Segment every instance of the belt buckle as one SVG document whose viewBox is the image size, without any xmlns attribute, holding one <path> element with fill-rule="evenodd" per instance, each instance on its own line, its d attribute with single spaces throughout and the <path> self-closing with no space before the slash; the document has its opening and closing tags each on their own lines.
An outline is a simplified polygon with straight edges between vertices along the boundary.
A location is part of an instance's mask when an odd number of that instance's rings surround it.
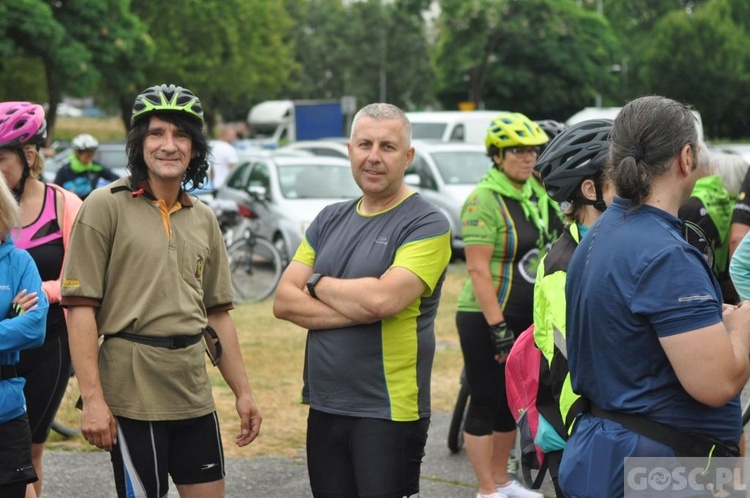
<svg viewBox="0 0 750 498">
<path fill-rule="evenodd" d="M 176 336 L 171 338 L 170 345 L 169 349 L 183 349 L 187 347 L 187 336 Z"/>
</svg>

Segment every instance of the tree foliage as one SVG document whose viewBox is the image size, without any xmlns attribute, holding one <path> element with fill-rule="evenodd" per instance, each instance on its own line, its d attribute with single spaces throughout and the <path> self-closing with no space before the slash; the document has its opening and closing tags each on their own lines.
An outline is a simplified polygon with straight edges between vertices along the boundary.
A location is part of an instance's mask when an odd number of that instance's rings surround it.
<svg viewBox="0 0 750 498">
<path fill-rule="evenodd" d="M 750 99 L 747 95 L 747 89 L 750 82 L 750 37 L 745 26 L 750 25 L 750 11 L 744 2 L 733 0 L 715 0 L 700 7 L 693 14 L 682 10 L 673 11 L 661 19 L 656 26 L 654 42 L 644 55 L 644 70 L 645 80 L 652 92 L 690 103 L 701 112 L 706 129 L 714 136 L 740 137 L 748 133 Z"/>
<path fill-rule="evenodd" d="M 238 0 L 206 1 L 197 0 L 170 0 L 168 9 L 169 15 L 165 15 L 165 4 L 161 2 L 136 2 L 133 6 L 135 12 L 147 25 L 155 46 L 154 59 L 146 66 L 147 86 L 164 83 L 172 83 L 187 87 L 196 93 L 203 103 L 210 125 L 219 111 L 232 115 L 237 104 L 271 92 L 285 81 L 294 65 L 292 49 L 284 40 L 291 21 L 281 0 L 268 0 L 261 2 Z M 246 114 L 250 103 L 241 113 Z"/>
<path fill-rule="evenodd" d="M 359 106 L 381 100 L 383 92 L 386 101 L 407 108 L 422 106 L 432 101 L 434 74 L 430 65 L 430 57 L 422 11 L 430 3 L 424 0 L 406 0 L 384 3 L 379 0 L 368 0 L 346 4 L 340 0 L 308 0 L 299 7 L 298 25 L 294 33 L 293 40 L 296 47 L 296 59 L 299 65 L 285 89 L 292 98 L 318 99 L 323 98 L 339 98 L 345 95 L 355 96 Z"/>
<path fill-rule="evenodd" d="M 605 20 L 600 16 L 579 7 L 573 1 L 539 0 L 441 0 L 440 36 L 435 59 L 441 101 L 446 108 L 455 108 L 459 101 L 469 100 L 486 107 L 520 111 L 534 117 L 563 119 L 582 107 L 593 104 L 597 93 L 605 93 L 613 84 L 612 66 L 619 61 L 618 42 Z"/>
<path fill-rule="evenodd" d="M 0 31 L 4 33 L 6 41 L 0 45 L 0 50 L 16 64 L 21 60 L 26 60 L 28 64 L 25 70 L 35 71 L 37 84 L 31 86 L 27 92 L 11 90 L 22 98 L 33 100 L 38 99 L 43 81 L 49 108 L 47 113 L 48 129 L 54 130 L 56 108 L 63 94 L 75 96 L 92 95 L 100 79 L 107 78 L 103 86 L 116 91 L 133 78 L 138 78 L 137 61 L 148 55 L 148 42 L 145 38 L 143 28 L 129 10 L 129 2 L 125 0 L 79 0 L 62 2 L 54 0 L 18 0 L 5 3 L 0 7 Z M 39 73 L 40 65 L 34 61 L 40 61 L 43 70 Z M 6 64 L 3 69 L 15 67 Z"/>
<path fill-rule="evenodd" d="M 672 12 L 692 12 L 699 6 L 709 0 L 605 0 L 603 11 L 620 41 L 623 49 L 623 57 L 621 63 L 622 70 L 620 87 L 615 90 L 623 100 L 629 100 L 638 96 L 651 93 L 644 66 L 644 55 L 655 44 L 655 37 L 658 33 L 657 25 L 661 19 Z"/>
<path fill-rule="evenodd" d="M 745 0 L 439 0 L 442 11 L 434 30 L 422 15 L 432 0 L 171 0 L 167 3 L 126 0 L 12 0 L 0 4 L 0 99 L 49 102 L 48 125 L 54 130 L 54 109 L 64 96 L 93 97 L 100 107 L 118 110 L 127 124 L 134 96 L 146 86 L 172 82 L 193 89 L 204 103 L 210 125 L 219 114 L 225 119 L 243 119 L 254 102 L 275 98 L 335 99 L 351 94 L 360 106 L 382 99 L 408 109 L 435 107 L 453 108 L 467 99 L 489 108 L 515 109 L 536 118 L 564 119 L 601 96 L 605 105 L 619 105 L 639 95 L 659 93 L 694 104 L 702 113 L 709 136 L 750 137 L 750 92 L 746 92 L 750 77 L 750 3 Z"/>
</svg>

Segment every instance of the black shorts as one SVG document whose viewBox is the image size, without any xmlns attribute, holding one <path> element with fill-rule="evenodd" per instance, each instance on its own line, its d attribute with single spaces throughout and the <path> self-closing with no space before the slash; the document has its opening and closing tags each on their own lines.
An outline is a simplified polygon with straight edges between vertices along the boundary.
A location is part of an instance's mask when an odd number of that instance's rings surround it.
<svg viewBox="0 0 750 498">
<path fill-rule="evenodd" d="M 20 352 L 20 361 L 17 366 L 18 374 L 27 380 L 24 389 L 27 405 L 27 410 L 33 443 L 41 444 L 47 440 L 53 420 L 65 393 L 69 381 L 71 369 L 71 362 L 67 334 L 57 334 L 47 338 L 41 347 Z"/>
<path fill-rule="evenodd" d="M 116 488 L 118 497 L 128 497 L 132 496 L 158 498 L 167 494 L 169 489 L 168 474 L 175 484 L 194 484 L 218 481 L 225 476 L 224 458 L 218 420 L 215 412 L 204 416 L 191 419 L 172 421 L 140 421 L 117 416 L 117 443 L 111 453 Z"/>
<path fill-rule="evenodd" d="M 429 424 L 429 417 L 412 422 L 396 422 L 388 420 L 334 415 L 310 409 L 308 419 L 307 444 L 307 462 L 311 488 L 314 498 L 397 498 L 417 496 L 419 491 L 419 478 Z"/>
<path fill-rule="evenodd" d="M 10 484 L 17 483 L 31 483 L 38 480 L 31 459 L 31 440 L 27 414 L 25 414 L 0 425 L 0 489 Z"/>
</svg>

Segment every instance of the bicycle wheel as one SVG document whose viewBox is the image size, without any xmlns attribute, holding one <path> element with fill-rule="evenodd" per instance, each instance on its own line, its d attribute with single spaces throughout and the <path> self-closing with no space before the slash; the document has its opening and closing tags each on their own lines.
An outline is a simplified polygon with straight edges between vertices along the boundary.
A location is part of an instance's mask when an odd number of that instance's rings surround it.
<svg viewBox="0 0 750 498">
<path fill-rule="evenodd" d="M 750 419 L 750 380 L 743 388 L 740 394 L 741 409 L 742 417 L 742 426 L 745 427 Z"/>
<path fill-rule="evenodd" d="M 80 425 L 80 412 L 74 407 L 80 395 L 77 380 L 73 374 L 69 381 L 63 398 L 51 426 L 51 429 L 65 438 L 71 438 L 81 434 Z"/>
<path fill-rule="evenodd" d="M 264 239 L 254 238 L 251 242 L 247 237 L 233 243 L 228 249 L 231 277 L 236 302 L 256 302 L 264 299 L 273 293 L 281 277 L 281 258 L 276 248 L 269 242 Z"/>
<path fill-rule="evenodd" d="M 462 372 L 461 385 L 451 420 L 448 433 L 448 448 L 453 453 L 457 453 L 462 449 L 464 441 L 463 436 L 463 429 L 466 412 L 468 408 L 469 392 L 469 388 L 468 384 L 465 380 L 465 376 Z"/>
</svg>

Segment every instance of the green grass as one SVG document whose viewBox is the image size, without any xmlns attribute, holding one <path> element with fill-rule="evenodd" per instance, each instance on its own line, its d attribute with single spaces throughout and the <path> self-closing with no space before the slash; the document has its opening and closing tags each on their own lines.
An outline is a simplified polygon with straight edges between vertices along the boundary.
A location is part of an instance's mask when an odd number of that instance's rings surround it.
<svg viewBox="0 0 750 498">
<path fill-rule="evenodd" d="M 234 396 L 215 368 L 208 366 L 219 416 L 226 455 L 231 457 L 265 455 L 294 457 L 303 454 L 305 446 L 305 426 L 307 407 L 299 403 L 302 381 L 303 360 L 306 331 L 288 322 L 275 319 L 272 313 L 272 297 L 263 302 L 240 305 L 231 313 L 236 325 L 241 349 L 256 401 L 264 417 L 261 435 L 249 448 L 239 449 L 233 443 L 240 427 L 234 406 Z M 466 276 L 465 264 L 452 264 L 447 276 L 435 325 L 437 345 L 432 377 L 432 410 L 444 412 L 451 411 L 459 388 L 459 380 L 463 362 L 455 325 L 456 301 Z M 59 412 L 59 418 L 71 425 L 78 424 L 79 412 L 72 407 L 78 395 L 77 386 L 73 379 Z M 80 437 L 65 441 L 53 432 L 48 443 L 48 447 L 77 449 L 94 449 Z"/>
<path fill-rule="evenodd" d="M 70 140 L 79 134 L 86 133 L 91 134 L 101 142 L 115 142 L 124 140 L 126 135 L 126 130 L 122 120 L 118 117 L 95 118 L 91 117 L 58 117 L 55 125 L 54 134 L 54 140 L 66 141 Z"/>
</svg>

